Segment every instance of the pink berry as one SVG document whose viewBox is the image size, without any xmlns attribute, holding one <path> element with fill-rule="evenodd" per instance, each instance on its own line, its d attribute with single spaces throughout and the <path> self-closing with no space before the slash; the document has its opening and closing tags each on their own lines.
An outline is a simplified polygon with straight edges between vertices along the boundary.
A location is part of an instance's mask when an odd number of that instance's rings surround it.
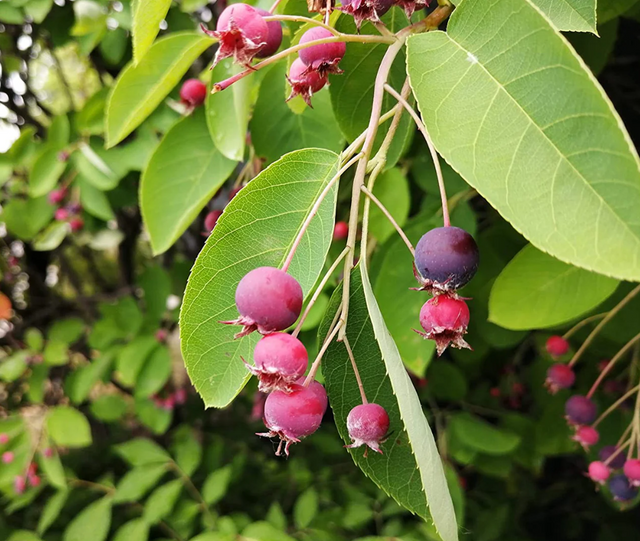
<svg viewBox="0 0 640 541">
<path fill-rule="evenodd" d="M 14 490 L 16 494 L 20 494 L 24 493 L 26 486 L 26 481 L 25 477 L 21 476 L 16 476 L 14 479 Z"/>
<path fill-rule="evenodd" d="M 549 338 L 546 343 L 546 349 L 549 354 L 553 357 L 559 357 L 565 355 L 569 351 L 570 345 L 567 340 L 560 336 L 554 335 Z"/>
<path fill-rule="evenodd" d="M 281 455 L 283 442 L 285 444 L 284 453 L 289 455 L 289 448 L 292 443 L 298 443 L 301 439 L 314 433 L 320 426 L 327 405 L 326 392 L 320 383 L 313 381 L 308 388 L 298 384 L 291 392 L 275 391 L 268 395 L 264 405 L 264 422 L 269 432 L 257 434 L 266 437 L 277 437 L 281 440 L 276 453 L 277 457 Z"/>
<path fill-rule="evenodd" d="M 625 475 L 629 481 L 633 486 L 640 486 L 640 459 L 629 459 L 624 463 L 623 471 Z"/>
<path fill-rule="evenodd" d="M 41 478 L 37 475 L 33 474 L 35 475 L 30 475 L 28 478 L 29 484 L 34 488 L 39 486 L 41 482 Z"/>
<path fill-rule="evenodd" d="M 9 451 L 2 453 L 2 459 L 3 463 L 8 464 L 12 463 L 15 457 L 14 453 L 10 451 Z"/>
<path fill-rule="evenodd" d="M 64 199 L 66 197 L 67 191 L 64 187 L 56 190 L 51 191 L 48 195 L 48 200 L 50 204 L 55 205 L 61 203 Z"/>
<path fill-rule="evenodd" d="M 52 449 L 48 447 L 46 448 L 45 448 L 43 452 L 43 456 L 46 458 L 51 458 L 53 455 L 53 449 Z"/>
<path fill-rule="evenodd" d="M 568 389 L 575 383 L 575 374 L 571 367 L 565 364 L 555 364 L 548 368 L 545 385 L 553 395 L 561 389 Z"/>
<path fill-rule="evenodd" d="M 299 50 L 299 57 L 305 65 L 318 72 L 323 76 L 329 73 L 342 73 L 337 66 L 344 56 L 346 52 L 346 44 L 343 42 L 334 42 L 315 45 Z M 303 44 L 313 41 L 334 37 L 334 34 L 324 28 L 316 26 L 305 32 L 298 43 Z"/>
<path fill-rule="evenodd" d="M 360 29 L 361 25 L 364 20 L 368 20 L 374 22 L 380 22 L 380 18 L 392 7 L 394 0 L 342 0 L 342 11 L 353 16 L 358 29 Z"/>
<path fill-rule="evenodd" d="M 588 475 L 590 479 L 597 483 L 602 484 L 608 479 L 610 475 L 610 471 L 608 467 L 602 462 L 598 461 L 594 461 L 589 464 L 588 471 Z"/>
<path fill-rule="evenodd" d="M 54 217 L 56 221 L 66 221 L 69 217 L 69 213 L 67 209 L 63 208 L 58 208 L 55 212 Z"/>
<path fill-rule="evenodd" d="M 175 391 L 174 396 L 175 404 L 180 405 L 182 405 L 186 403 L 187 399 L 187 392 L 185 388 L 180 388 Z"/>
<path fill-rule="evenodd" d="M 345 221 L 340 221 L 335 224 L 334 228 L 333 237 L 334 240 L 342 240 L 347 238 L 348 234 L 348 225 Z"/>
<path fill-rule="evenodd" d="M 298 318 L 302 307 L 303 295 L 300 284 L 290 275 L 279 269 L 271 267 L 259 267 L 246 274 L 238 284 L 235 295 L 236 305 L 240 314 L 239 318 L 235 320 L 222 322 L 229 324 L 238 324 L 243 326 L 243 330 L 237 334 L 236 338 L 244 336 L 255 330 L 263 334 L 267 334 L 285 329 L 292 325 Z"/>
<path fill-rule="evenodd" d="M 258 58 L 265 58 L 274 54 L 279 48 L 281 44 L 283 35 L 282 27 L 279 21 L 270 21 L 266 23 L 268 28 L 268 36 L 265 45 L 263 45 L 255 55 Z M 267 17 L 271 15 L 267 10 L 255 7 L 256 11 L 263 17 Z"/>
<path fill-rule="evenodd" d="M 591 426 L 579 426 L 573 438 L 576 441 L 582 445 L 586 449 L 598 443 L 599 439 L 599 433 L 596 429 Z"/>
<path fill-rule="evenodd" d="M 35 475 L 37 471 L 37 465 L 35 462 L 31 462 L 28 467 L 27 470 L 27 475 L 30 476 Z"/>
<path fill-rule="evenodd" d="M 204 220 L 204 224 L 205 232 L 207 235 L 211 233 L 216 225 L 219 218 L 222 214 L 222 210 L 213 210 L 207 214 Z"/>
<path fill-rule="evenodd" d="M 236 62 L 247 66 L 261 49 L 268 44 L 269 32 L 269 27 L 257 10 L 251 6 L 241 3 L 229 5 L 223 12 L 218 19 L 215 31 L 204 31 L 210 35 L 217 38 L 219 47 L 214 59 L 214 66 L 222 59 L 233 56 Z"/>
<path fill-rule="evenodd" d="M 70 220 L 69 219 L 69 224 L 72 231 L 75 232 L 82 230 L 84 226 L 84 220 L 79 217 L 75 217 Z"/>
<path fill-rule="evenodd" d="M 426 338 L 435 341 L 438 355 L 442 354 L 448 345 L 458 348 L 471 348 L 462 337 L 466 332 L 470 317 L 468 306 L 462 299 L 453 298 L 447 295 L 439 295 L 428 300 L 423 306 L 420 312 L 420 323 L 425 332 L 418 332 Z"/>
<path fill-rule="evenodd" d="M 156 331 L 155 336 L 156 341 L 163 343 L 165 342 L 168 336 L 168 333 L 167 329 L 165 329 L 161 328 Z"/>
<path fill-rule="evenodd" d="M 3 445 L 8 443 L 10 438 L 9 437 L 6 433 L 0 433 L 0 445 Z"/>
<path fill-rule="evenodd" d="M 321 75 L 318 71 L 307 67 L 298 57 L 292 64 L 287 79 L 292 88 L 292 90 L 287 100 L 288 101 L 299 95 L 303 98 L 306 103 L 311 107 L 311 99 L 312 95 L 322 89 L 327 82 L 326 76 Z"/>
<path fill-rule="evenodd" d="M 193 78 L 185 81 L 182 86 L 179 93 L 182 103 L 190 107 L 197 107 L 203 104 L 207 95 L 207 89 L 205 83 L 204 83 L 198 79 Z"/>
<path fill-rule="evenodd" d="M 565 413 L 567 418 L 570 423 L 578 425 L 589 425 L 596 419 L 597 413 L 597 408 L 594 402 L 585 396 L 575 395 L 568 399 L 565 405 Z"/>
<path fill-rule="evenodd" d="M 253 356 L 255 366 L 248 366 L 249 370 L 259 378 L 259 390 L 266 393 L 278 390 L 288 391 L 295 382 L 305 373 L 308 366 L 308 355 L 305 347 L 297 338 L 285 333 L 273 333 L 262 338 L 256 345 Z"/>
<path fill-rule="evenodd" d="M 169 396 L 163 400 L 162 403 L 162 408 L 167 411 L 171 411 L 174 409 L 175 405 L 175 400 L 173 396 Z"/>
<path fill-rule="evenodd" d="M 381 454 L 380 444 L 388 432 L 390 422 L 389 417 L 385 409 L 380 405 L 373 403 L 368 403 L 354 407 L 349 413 L 347 417 L 347 425 L 348 431 L 353 443 L 345 447 L 355 448 L 366 445 L 373 450 Z"/>
</svg>

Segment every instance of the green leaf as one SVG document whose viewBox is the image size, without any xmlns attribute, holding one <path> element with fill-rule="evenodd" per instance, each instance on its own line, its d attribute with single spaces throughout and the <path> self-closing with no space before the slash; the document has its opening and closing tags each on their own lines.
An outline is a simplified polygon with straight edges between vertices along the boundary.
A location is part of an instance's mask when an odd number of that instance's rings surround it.
<svg viewBox="0 0 640 541">
<path fill-rule="evenodd" d="M 109 96 L 106 111 L 106 144 L 108 148 L 114 146 L 128 135 L 148 117 L 179 81 L 197 57 L 214 43 L 210 38 L 193 32 L 176 32 L 157 41 L 137 65 L 129 64 L 120 74 Z"/>
<path fill-rule="evenodd" d="M 625 13 L 638 3 L 638 0 L 600 0 L 598 3 L 597 16 L 599 24 L 603 24 Z"/>
<path fill-rule="evenodd" d="M 145 398 L 143 399 L 136 399 L 135 404 L 135 412 L 140 421 L 146 426 L 155 434 L 160 435 L 165 433 L 168 429 L 173 417 L 173 412 L 157 406 L 155 404 L 152 400 Z"/>
<path fill-rule="evenodd" d="M 154 335 L 146 335 L 137 337 L 123 347 L 118 356 L 116 363 L 116 379 L 123 385 L 130 387 L 134 386 L 147 360 L 153 351 L 160 346 Z"/>
<path fill-rule="evenodd" d="M 258 521 L 250 524 L 242 531 L 242 539 L 249 541 L 294 541 L 294 538 L 288 535 L 267 522 L 263 521 Z M 202 541 L 218 541 L 217 539 L 202 539 Z M 219 541 L 226 541 L 227 540 L 221 539 Z"/>
<path fill-rule="evenodd" d="M 25 331 L 24 336 L 24 341 L 28 348 L 33 352 L 38 352 L 42 351 L 44 344 L 44 338 L 41 331 L 36 328 L 30 328 Z"/>
<path fill-rule="evenodd" d="M 53 0 L 29 0 L 24 6 L 25 13 L 37 24 L 41 24 L 45 19 L 53 6 Z"/>
<path fill-rule="evenodd" d="M 159 487 L 150 495 L 145 504 L 144 513 L 144 519 L 150 524 L 156 524 L 170 514 L 174 507 L 182 491 L 183 486 L 182 481 L 178 479 L 167 483 Z"/>
<path fill-rule="evenodd" d="M 30 531 L 26 530 L 15 530 L 12 534 L 6 541 L 42 541 L 40 537 L 34 533 Z M 25 498 L 24 494 L 21 498 Z"/>
<path fill-rule="evenodd" d="M 100 135 L 104 133 L 104 113 L 108 96 L 110 89 L 107 87 L 103 87 L 90 98 L 85 104 L 82 110 L 75 115 L 75 126 L 78 132 L 84 135 Z"/>
<path fill-rule="evenodd" d="M 196 437 L 196 435 L 192 429 L 186 426 L 182 426 L 174 437 L 175 441 L 173 448 L 173 453 L 177 464 L 180 468 L 187 476 L 191 477 L 197 469 L 202 459 L 202 446 Z"/>
<path fill-rule="evenodd" d="M 41 512 L 37 527 L 37 531 L 39 535 L 43 535 L 47 530 L 56 520 L 63 508 L 68 498 L 69 492 L 66 490 L 60 490 L 50 497 L 49 497 Z"/>
<path fill-rule="evenodd" d="M 428 387 L 431 391 L 437 400 L 455 401 L 460 401 L 464 399 L 468 389 L 467 383 L 464 374 L 460 368 L 453 364 L 439 359 L 439 361 L 430 365 L 428 372 Z"/>
<path fill-rule="evenodd" d="M 141 438 L 137 438 L 122 444 L 116 445 L 114 448 L 117 454 L 119 455 L 132 466 L 136 467 L 151 464 L 165 464 L 171 461 L 171 458 L 164 449 L 150 439 Z"/>
<path fill-rule="evenodd" d="M 98 2 L 91 0 L 78 0 L 72 4 L 75 17 L 75 22 L 70 32 L 72 36 L 84 36 L 102 30 L 106 27 L 107 9 Z"/>
<path fill-rule="evenodd" d="M 286 82 L 284 64 L 278 64 L 269 70 L 262 81 L 258 98 L 250 125 L 253 144 L 257 154 L 266 158 L 268 162 L 273 162 L 289 152 L 307 148 L 320 148 L 339 152 L 343 147 L 343 139 L 333 113 L 328 92 L 323 90 L 313 95 L 313 108 L 307 108 L 299 115 L 291 111 L 283 99 Z"/>
<path fill-rule="evenodd" d="M 519 444 L 521 440 L 520 436 L 508 430 L 496 427 L 489 424 L 483 420 L 468 413 L 459 413 L 452 415 L 449 421 L 449 426 L 455 433 L 462 443 L 470 448 L 486 454 L 495 455 L 503 455 L 514 451 Z"/>
<path fill-rule="evenodd" d="M 181 235 L 233 171 L 236 163 L 224 157 L 213 144 L 207 126 L 203 109 L 199 108 L 191 115 L 178 122 L 165 136 L 151 158 L 142 176 L 140 187 L 140 202 L 142 215 L 149 234 L 153 249 L 156 254 L 166 251 Z"/>
<path fill-rule="evenodd" d="M 0 5 L 0 22 L 11 24 L 22 24 L 24 21 L 24 16 L 21 10 L 11 5 L 7 2 L 2 2 Z"/>
<path fill-rule="evenodd" d="M 137 399 L 142 398 L 146 398 L 161 390 L 171 375 L 171 358 L 168 349 L 162 346 L 153 351 L 145 363 L 137 378 L 135 388 L 135 396 Z"/>
<path fill-rule="evenodd" d="M 166 270 L 159 265 L 148 266 L 138 277 L 138 284 L 143 292 L 143 299 L 145 306 L 145 320 L 150 329 L 156 330 L 166 310 L 166 303 L 172 289 L 171 278 Z"/>
<path fill-rule="evenodd" d="M 489 302 L 489 320 L 511 330 L 523 330 L 552 327 L 568 322 L 591 311 L 610 296 L 620 283 L 616 280 L 566 264 L 528 245 L 516 255 L 500 274 L 493 285 Z"/>
<path fill-rule="evenodd" d="M 410 202 L 409 184 L 406 178 L 399 168 L 392 168 L 381 174 L 376 181 L 374 186 L 373 193 L 381 202 L 393 217 L 400 227 L 403 227 L 409 214 Z M 388 238 L 396 232 L 395 228 L 379 208 L 372 201 L 369 219 L 369 232 L 381 243 L 385 242 Z"/>
<path fill-rule="evenodd" d="M 298 529 L 303 529 L 309 526 L 317 514 L 319 505 L 318 498 L 318 494 L 314 488 L 310 488 L 301 494 L 295 503 L 293 510 L 294 523 Z"/>
<path fill-rule="evenodd" d="M 48 481 L 51 485 L 59 489 L 66 489 L 67 485 L 64 469 L 58 454 L 54 452 L 51 456 L 47 457 L 40 453 L 39 462 Z"/>
<path fill-rule="evenodd" d="M 202 488 L 202 494 L 204 501 L 211 505 L 215 504 L 225 496 L 230 482 L 233 471 L 231 466 L 229 465 L 214 471 L 207 476 Z"/>
<path fill-rule="evenodd" d="M 252 103 L 251 96 L 253 88 L 253 78 L 245 77 L 223 92 L 209 93 L 205 103 L 207 125 L 211 136 L 218 150 L 228 159 L 238 161 L 243 161 L 246 138 Z M 235 74 L 243 68 L 233 63 L 231 59 L 225 59 L 216 65 L 211 74 L 211 82 L 217 82 L 223 80 Z"/>
<path fill-rule="evenodd" d="M 27 359 L 29 358 L 29 351 L 18 351 L 10 356 L 0 360 L 0 380 L 10 383 L 16 380 L 22 376 L 28 367 Z"/>
<path fill-rule="evenodd" d="M 85 211 L 90 214 L 102 220 L 107 221 L 116 218 L 108 199 L 104 192 L 92 184 L 81 177 L 76 180 L 80 188 L 80 200 Z"/>
<path fill-rule="evenodd" d="M 38 198 L 23 199 L 13 198 L 3 207 L 2 219 L 10 233 L 23 240 L 31 240 L 43 227 L 49 223 L 53 216 L 54 211 L 54 207 L 48 203 L 47 198 L 43 196 Z"/>
<path fill-rule="evenodd" d="M 114 503 L 122 503 L 138 501 L 145 496 L 147 492 L 153 488 L 164 475 L 167 469 L 165 464 L 150 464 L 137 467 L 127 472 L 117 485 L 115 494 L 113 498 Z"/>
<path fill-rule="evenodd" d="M 161 22 L 166 16 L 171 4 L 171 0 L 136 0 L 133 4 L 132 37 L 134 61 L 137 65 L 150 48 L 159 31 Z"/>
<path fill-rule="evenodd" d="M 563 38 L 527 0 L 504 0 L 496 4 L 475 0 L 465 0 L 450 18 L 447 33 L 431 32 L 408 39 L 408 72 L 427 127 L 437 148 L 448 162 L 519 231 L 537 247 L 566 262 L 616 278 L 640 280 L 640 223 L 637 219 L 637 210 L 640 206 L 640 173 L 637 155 L 621 122 L 601 88 Z"/>
<path fill-rule="evenodd" d="M 94 385 L 108 373 L 109 373 L 115 356 L 114 352 L 109 351 L 91 360 L 89 364 L 78 369 L 73 374 L 72 384 L 67 392 L 73 403 L 79 404 L 87 398 Z"/>
<path fill-rule="evenodd" d="M 49 192 L 54 189 L 60 177 L 64 171 L 67 165 L 65 162 L 58 159 L 59 150 L 52 148 L 46 148 L 38 157 L 34 162 L 33 169 L 29 177 L 29 193 L 31 197 L 39 197 L 45 195 Z"/>
<path fill-rule="evenodd" d="M 57 342 L 68 344 L 73 344 L 81 337 L 84 332 L 85 326 L 84 322 L 78 318 L 66 318 L 68 319 L 57 320 L 52 324 L 47 333 L 47 340 Z"/>
<path fill-rule="evenodd" d="M 63 541 L 86 541 L 90 539 L 92 541 L 105 541 L 109 532 L 111 521 L 112 501 L 110 497 L 105 497 L 88 506 L 79 514 L 75 517 L 64 532 Z"/>
<path fill-rule="evenodd" d="M 596 25 L 596 0 L 532 0 L 546 15 L 554 26 L 559 30 L 565 31 L 590 32 L 597 34 Z"/>
<path fill-rule="evenodd" d="M 56 221 L 52 223 L 34 238 L 32 244 L 34 251 L 50 251 L 60 246 L 70 231 L 69 223 Z"/>
<path fill-rule="evenodd" d="M 122 175 L 117 174 L 93 148 L 87 144 L 81 143 L 79 147 L 80 152 L 75 152 L 72 156 L 73 163 L 84 180 L 100 190 L 111 190 L 117 186 Z"/>
<path fill-rule="evenodd" d="M 90 406 L 91 412 L 97 419 L 107 422 L 114 422 L 122 418 L 125 414 L 128 408 L 128 404 L 124 398 L 116 394 L 102 395 L 92 402 Z"/>
<path fill-rule="evenodd" d="M 57 406 L 49 411 L 47 418 L 47 427 L 48 433 L 51 438 L 57 445 L 65 447 L 84 447 L 90 445 L 92 441 L 91 430 L 89 423 L 84 415 L 79 411 L 73 408 L 66 406 Z"/>
<path fill-rule="evenodd" d="M 65 342 L 60 342 L 52 340 L 49 340 L 44 350 L 43 355 L 44 361 L 47 365 L 60 366 L 67 364 L 69 359 L 68 350 L 68 344 Z"/>
<path fill-rule="evenodd" d="M 47 131 L 47 146 L 54 149 L 59 150 L 63 149 L 69 142 L 70 132 L 70 123 L 67 115 L 59 115 L 53 118 L 52 122 Z"/>
<path fill-rule="evenodd" d="M 207 406 L 224 407 L 233 399 L 248 380 L 249 374 L 240 356 L 250 363 L 257 336 L 250 335 L 239 340 L 232 340 L 238 329 L 218 322 L 237 318 L 234 297 L 237 284 L 246 273 L 259 266 L 280 266 L 285 259 L 300 227 L 307 217 L 319 195 L 338 170 L 338 155 L 318 148 L 289 153 L 258 175 L 229 203 L 193 267 L 183 301 L 180 324 L 182 351 L 190 378 Z M 321 272 L 332 237 L 337 189 L 333 189 L 327 196 L 309 226 L 288 270 L 300 283 L 305 294 L 309 292 Z"/>
<path fill-rule="evenodd" d="M 138 518 L 130 521 L 121 526 L 114 535 L 113 541 L 147 541 L 149 534 L 149 526 L 145 520 L 141 518 Z"/>
<path fill-rule="evenodd" d="M 383 455 L 370 452 L 365 459 L 361 448 L 349 451 L 354 462 L 382 489 L 404 507 L 425 519 L 431 517 L 443 541 L 458 540 L 456 520 L 441 461 L 430 429 L 413 385 L 405 368 L 397 348 L 386 327 L 379 310 L 364 268 L 358 267 L 352 273 L 347 334 L 361 377 L 368 400 L 382 405 L 389 415 L 392 437 L 382 445 Z M 358 387 L 344 344 L 334 341 L 329 347 L 323 359 L 323 373 L 338 432 L 345 442 L 351 443 L 346 424 L 346 418 L 350 410 L 361 403 Z M 339 306 L 342 293 L 340 287 L 335 292 L 318 336 L 323 340 Z"/>
</svg>

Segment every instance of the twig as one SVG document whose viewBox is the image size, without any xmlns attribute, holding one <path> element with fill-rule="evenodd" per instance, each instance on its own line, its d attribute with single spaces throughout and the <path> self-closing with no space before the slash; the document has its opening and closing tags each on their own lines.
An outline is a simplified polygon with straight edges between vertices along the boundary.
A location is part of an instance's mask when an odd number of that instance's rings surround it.
<svg viewBox="0 0 640 541">
<path fill-rule="evenodd" d="M 281 21 L 302 22 L 319 26 L 324 28 L 332 33 L 333 35 L 338 36 L 343 35 L 333 27 L 318 20 L 311 18 L 302 16 L 284 15 L 272 15 L 263 17 L 264 22 L 277 21 Z"/>
</svg>

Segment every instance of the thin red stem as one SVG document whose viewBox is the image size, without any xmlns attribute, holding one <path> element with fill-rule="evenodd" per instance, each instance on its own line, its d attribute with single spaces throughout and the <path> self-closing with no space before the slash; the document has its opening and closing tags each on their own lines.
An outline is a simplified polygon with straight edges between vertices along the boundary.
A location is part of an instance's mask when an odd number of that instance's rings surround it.
<svg viewBox="0 0 640 541">
<path fill-rule="evenodd" d="M 640 390 L 640 384 L 626 393 L 615 402 L 604 412 L 600 415 L 592 425 L 593 428 L 596 428 L 598 424 L 602 422 L 605 418 L 632 395 Z"/>
<path fill-rule="evenodd" d="M 348 354 L 356 379 L 361 396 L 362 404 L 368 404 L 368 402 L 359 372 L 357 366 L 354 355 L 347 337 L 346 333 L 342 340 L 344 344 Z"/>
<path fill-rule="evenodd" d="M 624 355 L 640 338 L 640 333 L 639 333 L 623 346 L 602 371 L 596 380 L 587 394 L 587 398 L 591 398 L 602 381 L 611 370 L 614 366 Z"/>
<path fill-rule="evenodd" d="M 313 363 L 309 373 L 306 378 L 303 384 L 305 387 L 310 385 L 310 384 L 314 379 L 321 362 L 323 356 L 326 351 L 340 329 L 341 327 L 341 321 L 335 326 L 333 330 L 327 337 L 324 342 Z"/>
</svg>

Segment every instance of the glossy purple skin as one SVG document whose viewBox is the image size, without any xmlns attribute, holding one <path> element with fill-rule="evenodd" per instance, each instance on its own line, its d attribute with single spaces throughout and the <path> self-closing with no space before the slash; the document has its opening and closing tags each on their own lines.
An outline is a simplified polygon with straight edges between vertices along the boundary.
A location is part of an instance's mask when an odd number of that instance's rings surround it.
<svg viewBox="0 0 640 541">
<path fill-rule="evenodd" d="M 296 390 L 289 393 L 281 391 L 275 391 L 269 394 L 264 404 L 264 419 L 265 425 L 269 430 L 279 433 L 290 439 L 300 439 L 314 433 L 319 427 L 326 409 L 326 393 L 320 383 L 314 382 L 308 387 L 299 386 Z"/>
<path fill-rule="evenodd" d="M 608 466 L 612 469 L 618 469 L 623 468 L 626 460 L 626 454 L 623 450 L 617 454 L 615 458 L 609 462 L 608 461 Z M 599 452 L 598 456 L 602 462 L 606 462 L 608 458 L 612 456 L 617 450 L 617 447 L 613 445 L 609 445 L 602 448 Z"/>
<path fill-rule="evenodd" d="M 216 32 L 227 32 L 230 28 L 231 19 L 237 25 L 242 32 L 245 38 L 257 43 L 267 42 L 269 34 L 268 26 L 258 11 L 254 8 L 246 4 L 238 3 L 227 7 L 221 14 L 217 21 L 216 28 Z"/>
<path fill-rule="evenodd" d="M 321 76 L 316 70 L 309 70 L 308 66 L 303 63 L 298 57 L 291 65 L 288 76 L 289 80 L 292 85 L 303 85 L 311 90 L 311 93 L 315 93 L 322 89 L 327 82 L 327 78 Z"/>
<path fill-rule="evenodd" d="M 299 50 L 299 57 L 305 65 L 310 66 L 316 70 L 321 63 L 335 63 L 342 59 L 346 51 L 346 44 L 343 42 L 329 43 L 316 45 Z M 314 27 L 303 34 L 300 40 L 300 45 L 312 41 L 333 37 L 333 34 L 327 29 L 320 27 Z"/>
<path fill-rule="evenodd" d="M 461 228 L 451 226 L 432 229 L 422 236 L 415 249 L 415 264 L 418 271 L 423 278 L 431 282 L 443 285 L 448 289 L 457 289 L 467 284 L 473 277 L 477 270 L 479 262 L 479 251 L 476 243 L 472 236 Z"/>
<path fill-rule="evenodd" d="M 240 314 L 257 325 L 265 332 L 273 332 L 283 330 L 294 324 L 301 312 L 303 297 L 301 286 L 293 277 L 279 269 L 271 267 L 260 267 L 251 271 L 244 276 L 238 285 L 235 296 L 236 305 Z"/>
<path fill-rule="evenodd" d="M 365 442 L 379 442 L 388 432 L 390 422 L 389 417 L 385 409 L 380 405 L 373 403 L 362 404 L 353 408 L 349 413 L 347 417 L 347 426 L 350 437 L 355 440 L 361 440 Z"/>
<path fill-rule="evenodd" d="M 611 478 L 608 484 L 610 490 L 615 499 L 621 501 L 628 501 L 633 499 L 638 495 L 638 490 L 631 486 L 626 476 L 622 474 L 620 474 Z"/>
<path fill-rule="evenodd" d="M 266 42 L 255 55 L 258 58 L 265 58 L 274 54 L 279 48 L 282 42 L 283 33 L 281 24 L 277 21 L 267 21 L 268 35 Z M 256 7 L 255 9 L 261 16 L 266 17 L 272 14 L 263 9 Z"/>
<path fill-rule="evenodd" d="M 578 395 L 574 395 L 568 399 L 565 405 L 565 413 L 570 422 L 581 425 L 587 425 L 593 423 L 597 415 L 597 408 L 594 402 L 584 396 Z"/>
<path fill-rule="evenodd" d="M 287 379 L 294 380 L 298 379 L 305 373 L 308 366 L 308 356 L 306 348 L 297 338 L 285 333 L 273 333 L 262 338 L 257 344 L 254 351 L 254 362 L 257 369 L 272 373 L 276 373 Z"/>
</svg>

